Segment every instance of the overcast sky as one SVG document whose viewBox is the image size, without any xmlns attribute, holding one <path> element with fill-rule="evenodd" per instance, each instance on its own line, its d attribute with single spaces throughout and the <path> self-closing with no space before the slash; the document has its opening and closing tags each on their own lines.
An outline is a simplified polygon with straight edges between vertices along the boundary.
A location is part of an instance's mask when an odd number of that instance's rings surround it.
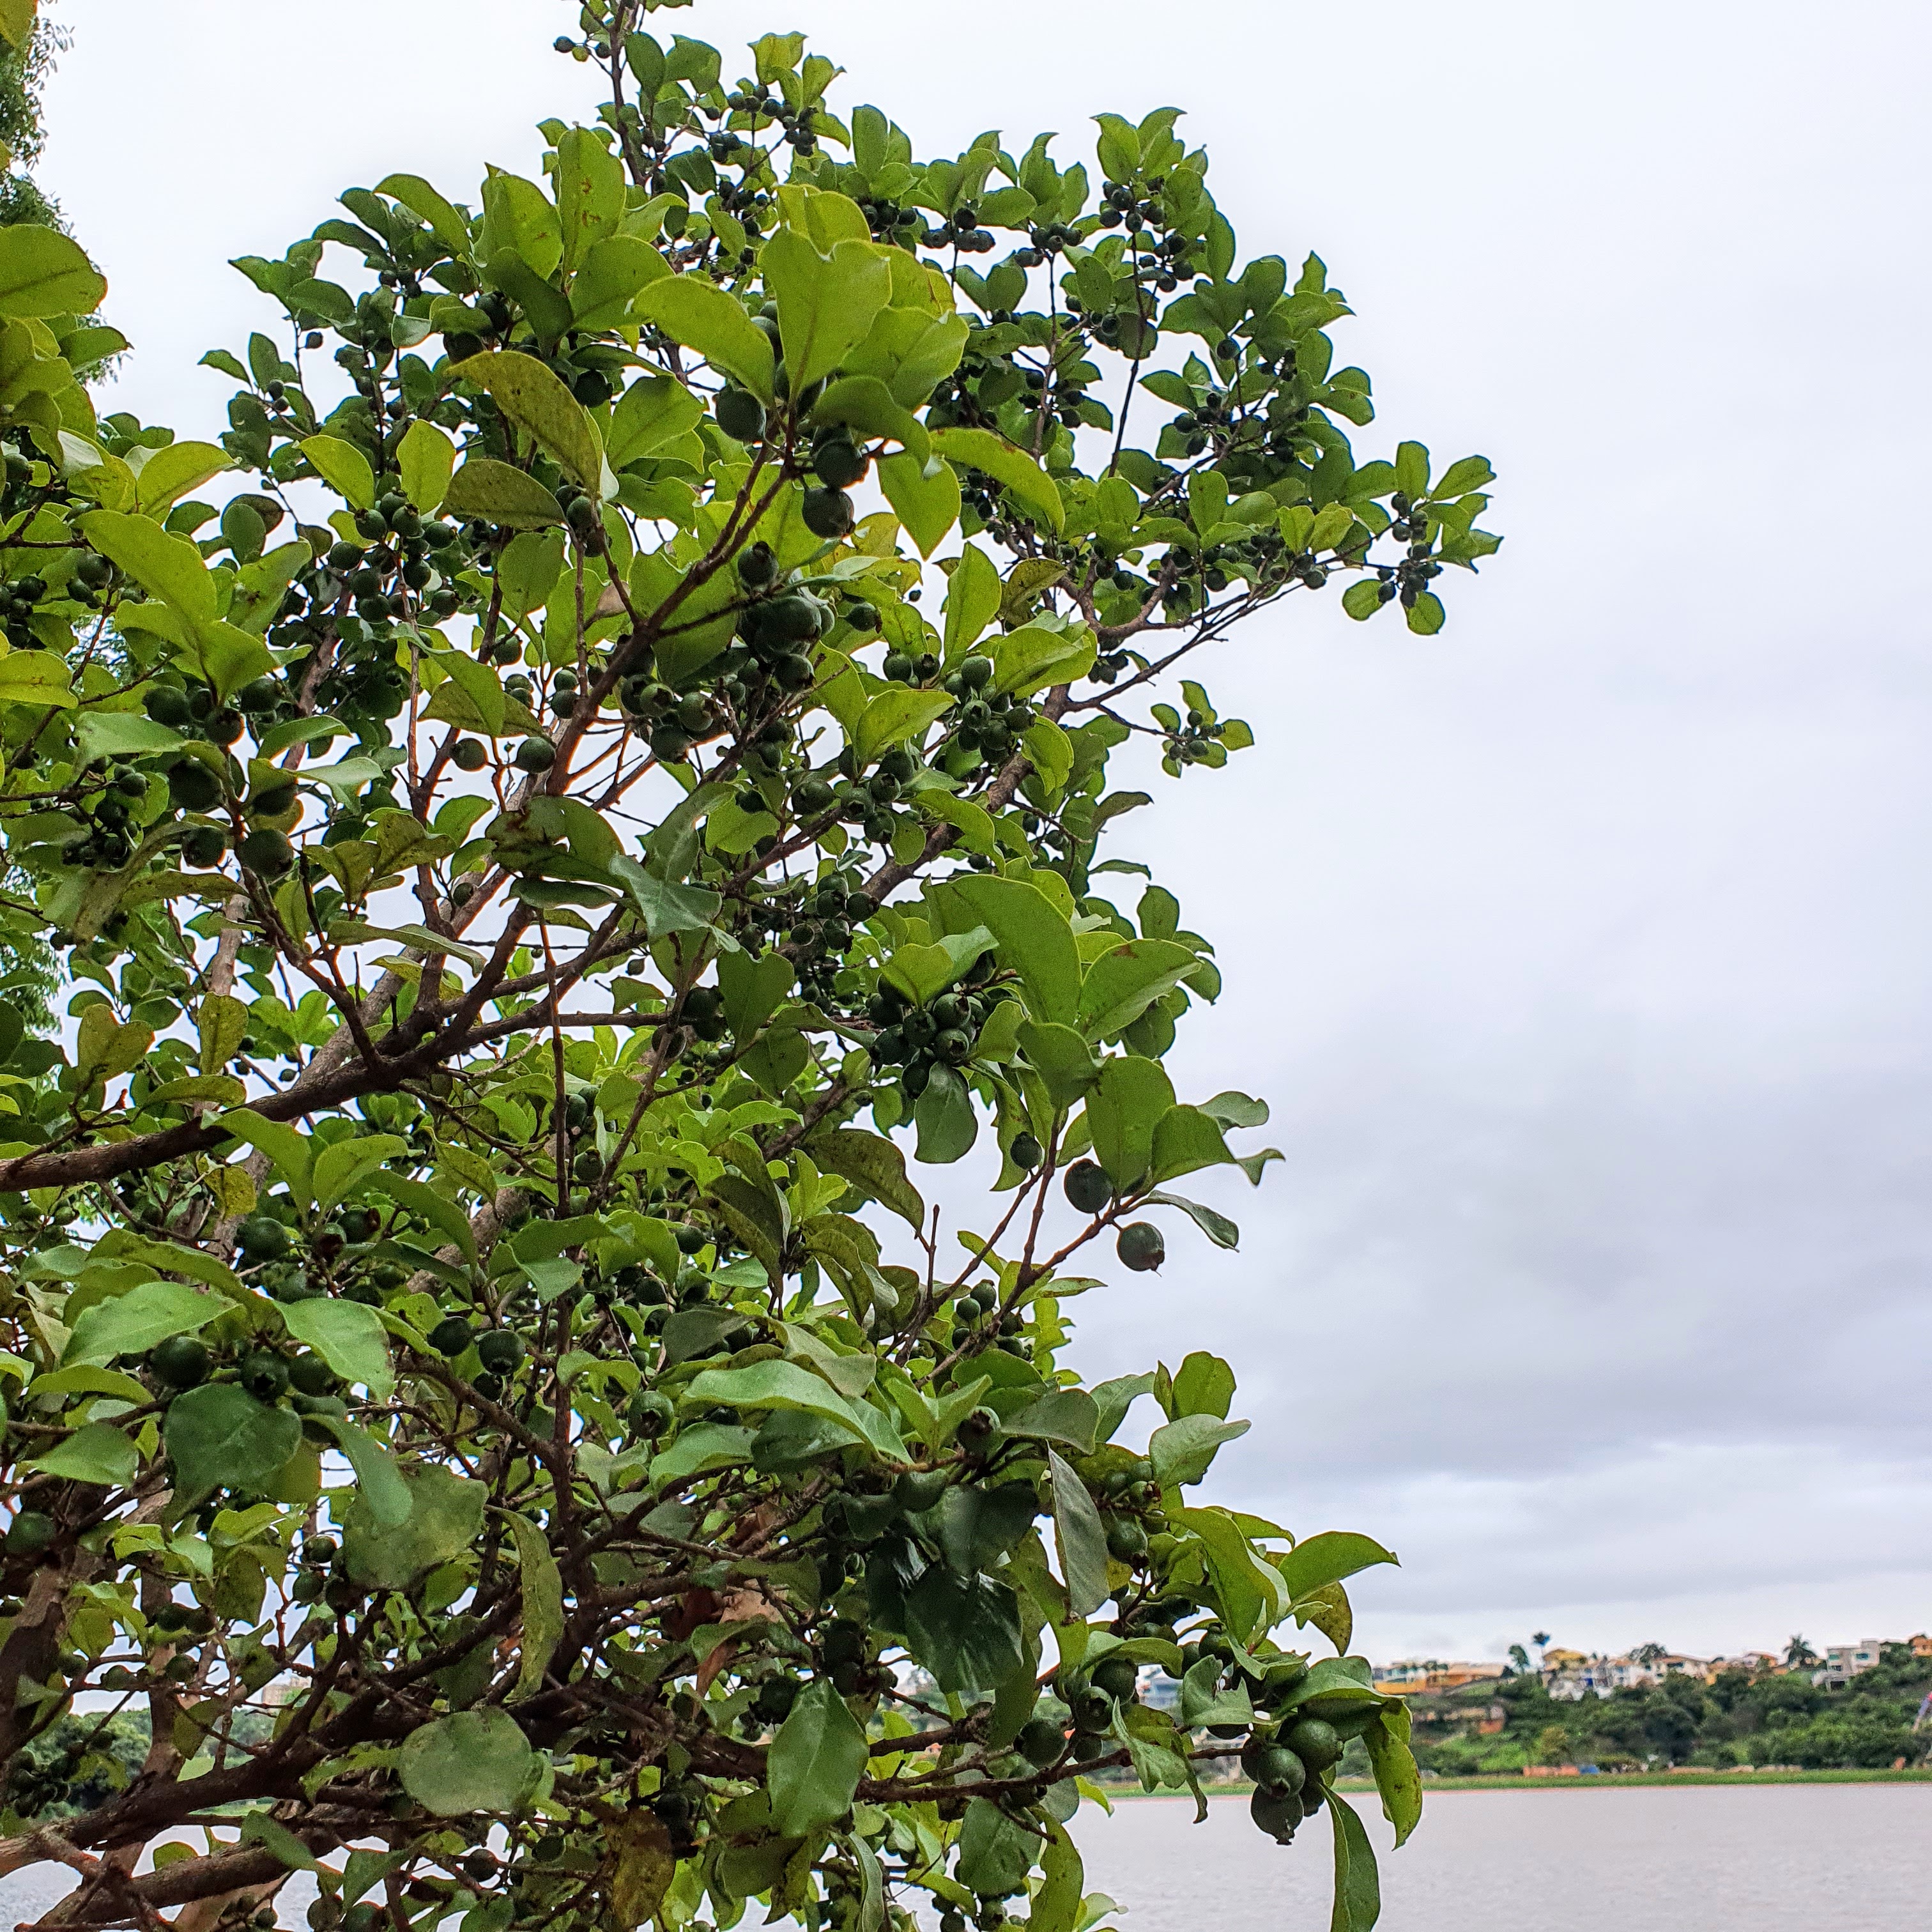
<svg viewBox="0 0 1932 1932">
<path fill-rule="evenodd" d="M 730 48 L 764 29 L 802 27 L 850 70 L 836 100 L 879 102 L 935 154 L 998 125 L 1013 149 L 1048 128 L 1073 152 L 1091 113 L 1182 105 L 1247 254 L 1320 252 L 1357 310 L 1337 346 L 1374 375 L 1380 418 L 1354 439 L 1362 458 L 1408 437 L 1496 464 L 1500 557 L 1447 586 L 1450 626 L 1432 641 L 1300 598 L 1226 650 L 1208 681 L 1224 712 L 1252 721 L 1259 745 L 1121 826 L 1114 850 L 1151 862 L 1220 948 L 1228 991 L 1184 1031 L 1178 1080 L 1196 1098 L 1232 1084 L 1269 1097 L 1285 1160 L 1256 1194 L 1238 1176 L 1198 1186 L 1243 1224 L 1238 1258 L 1175 1231 L 1168 1267 L 1082 1304 L 1084 1360 L 1100 1373 L 1210 1346 L 1236 1361 L 1255 1430 L 1217 1466 L 1215 1492 L 1304 1529 L 1362 1528 L 1404 1558 L 1358 1588 L 1360 1646 L 1375 1654 L 1492 1654 L 1539 1628 L 1585 1649 L 1654 1640 L 1705 1653 L 1932 1628 L 1932 1478 L 1924 1422 L 1932 1346 L 1932 692 L 1918 475 L 1928 441 L 1926 10 L 1900 2 L 1570 8 L 1493 0 L 1343 13 L 1261 0 L 1199 8 L 1132 0 L 984 0 L 967 14 L 860 0 L 717 1 L 657 20 Z M 484 160 L 531 169 L 536 118 L 590 112 L 583 72 L 546 51 L 576 11 L 553 0 L 88 0 L 52 90 L 46 180 L 113 284 L 110 311 L 137 344 L 113 402 L 194 434 L 218 430 L 228 385 L 194 363 L 272 317 L 226 259 L 280 250 L 329 214 L 335 192 L 404 169 L 470 200 Z"/>
</svg>

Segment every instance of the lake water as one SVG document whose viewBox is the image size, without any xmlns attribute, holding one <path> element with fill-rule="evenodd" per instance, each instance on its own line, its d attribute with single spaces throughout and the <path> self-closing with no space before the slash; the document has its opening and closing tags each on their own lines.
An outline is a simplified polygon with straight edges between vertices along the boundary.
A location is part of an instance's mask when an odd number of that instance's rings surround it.
<svg viewBox="0 0 1932 1932">
<path fill-rule="evenodd" d="M 1932 1786 L 1770 1785 L 1759 1786 L 1442 1792 L 1426 1796 L 1423 1824 L 1399 1853 L 1372 1793 L 1355 1799 L 1377 1849 L 1384 1906 L 1377 1932 L 1924 1932 L 1932 1925 Z M 1250 1824 L 1244 1799 L 1212 1800 L 1207 1822 L 1194 1827 L 1192 1802 L 1142 1798 L 1121 1804 L 1111 1820 L 1084 1806 L 1076 1824 L 1090 1888 L 1106 1892 L 1122 1906 L 1121 1932 L 1326 1932 L 1332 1879 L 1330 1832 L 1324 1820 L 1304 1826 L 1292 1847 L 1278 1847 Z"/>
<path fill-rule="evenodd" d="M 1382 1858 L 1384 1906 L 1378 1932 L 1922 1932 L 1932 1925 L 1932 1786 L 1787 1785 L 1758 1786 L 1442 1792 L 1428 1796 L 1424 1823 L 1405 1849 Z M 1318 1819 L 1289 1849 L 1276 1846 L 1250 1824 L 1245 1799 L 1214 1799 L 1206 1823 L 1195 1827 L 1192 1802 L 1138 1798 L 1121 1803 L 1112 1819 L 1085 1806 L 1076 1823 L 1090 1889 L 1108 1892 L 1121 1907 L 1118 1932 L 1326 1932 L 1332 1868 L 1328 1826 Z M 0 1882 L 0 1927 L 38 1917 L 70 1888 L 64 1874 L 43 1867 Z M 300 1928 L 311 1888 L 300 1878 L 282 1895 L 283 1924 Z M 1390 1838 L 1372 1795 L 1357 1802 L 1381 1856 Z"/>
</svg>

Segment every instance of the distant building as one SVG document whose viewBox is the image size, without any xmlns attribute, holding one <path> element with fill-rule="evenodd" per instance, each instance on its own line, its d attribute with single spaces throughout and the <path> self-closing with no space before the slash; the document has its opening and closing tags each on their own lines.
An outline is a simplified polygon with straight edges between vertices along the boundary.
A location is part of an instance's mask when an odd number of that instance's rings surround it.
<svg viewBox="0 0 1932 1932">
<path fill-rule="evenodd" d="M 1841 1688 L 1854 1677 L 1876 1666 L 1881 1660 L 1882 1640 L 1872 1638 L 1855 1644 L 1827 1646 L 1822 1666 L 1811 1671 L 1811 1682 L 1828 1689 Z"/>
<path fill-rule="evenodd" d="M 1932 1658 L 1932 1636 L 1918 1633 L 1907 1640 L 1912 1654 L 1916 1658 Z"/>
<path fill-rule="evenodd" d="M 1151 1708 L 1168 1711 L 1178 1707 L 1181 1689 L 1180 1680 L 1156 1668 L 1142 1672 L 1138 1694 L 1141 1701 Z"/>
<path fill-rule="evenodd" d="M 1505 1666 L 1502 1663 L 1407 1660 L 1374 1667 L 1372 1675 L 1376 1688 L 1387 1694 L 1405 1696 L 1441 1693 L 1459 1689 L 1469 1684 L 1496 1681 L 1502 1677 Z"/>
</svg>

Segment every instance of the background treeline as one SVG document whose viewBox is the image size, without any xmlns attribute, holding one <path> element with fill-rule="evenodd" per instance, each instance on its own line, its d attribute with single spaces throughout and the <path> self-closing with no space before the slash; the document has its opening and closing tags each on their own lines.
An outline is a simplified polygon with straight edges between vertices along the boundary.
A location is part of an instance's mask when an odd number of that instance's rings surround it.
<svg viewBox="0 0 1932 1932">
<path fill-rule="evenodd" d="M 1812 1684 L 1808 1672 L 1725 1670 L 1712 1682 L 1676 1676 L 1657 1685 L 1569 1701 L 1552 1699 L 1539 1677 L 1521 1676 L 1412 1702 L 1416 1755 L 1424 1768 L 1444 1775 L 1520 1772 L 1527 1765 L 1594 1764 L 1604 1769 L 1780 1765 L 1811 1768 L 1872 1768 L 1924 1761 L 1932 1747 L 1932 1730 L 1915 1733 L 1912 1723 L 1932 1682 L 1932 1659 L 1916 1657 L 1904 1644 L 1886 1646 L 1880 1664 L 1835 1690 Z M 1488 1713 L 1493 1706 L 1506 1714 L 1502 1732 L 1478 1735 L 1472 1712 Z"/>
</svg>

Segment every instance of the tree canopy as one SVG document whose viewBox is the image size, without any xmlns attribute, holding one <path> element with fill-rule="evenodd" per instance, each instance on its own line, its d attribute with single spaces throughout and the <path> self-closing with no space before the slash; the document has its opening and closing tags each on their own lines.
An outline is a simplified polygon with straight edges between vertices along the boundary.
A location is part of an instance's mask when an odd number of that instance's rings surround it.
<svg viewBox="0 0 1932 1932">
<path fill-rule="evenodd" d="M 653 0 L 599 0 L 557 44 L 602 90 L 587 119 L 547 121 L 542 179 L 494 171 L 471 191 L 388 174 L 276 258 L 236 262 L 264 298 L 263 331 L 203 359 L 237 384 L 215 439 L 98 412 L 82 372 L 122 349 L 87 254 L 50 226 L 0 230 L 1 941 L 52 938 L 66 1017 L 0 1005 L 1 1765 L 0 1870 L 56 1859 L 77 1874 L 62 1922 L 202 1927 L 267 1910 L 292 1872 L 315 1874 L 316 1928 L 731 1926 L 756 1902 L 818 1931 L 904 1929 L 923 1898 L 944 1926 L 1082 1932 L 1099 1920 L 1069 1824 L 1107 1774 L 1184 1790 L 1238 1761 L 1270 1836 L 1328 1811 L 1342 1927 L 1374 1921 L 1374 1860 L 1331 1768 L 1360 1737 L 1401 1837 L 1420 1806 L 1405 1714 L 1352 1654 L 1347 1578 L 1392 1556 L 1352 1532 L 1305 1535 L 1204 1499 L 1216 1451 L 1242 1432 L 1231 1368 L 1206 1352 L 1090 1386 L 1070 1360 L 1073 1304 L 1113 1262 L 1205 1288 L 1237 1226 L 1174 1184 L 1223 1166 L 1264 1180 L 1262 1100 L 1179 1093 L 1162 1060 L 1222 970 L 1172 890 L 1102 844 L 1153 795 L 1109 779 L 1116 754 L 1196 789 L 1252 736 L 1201 681 L 1238 622 L 1309 597 L 1436 633 L 1443 571 L 1486 556 L 1484 460 L 1355 458 L 1371 384 L 1330 347 L 1348 307 L 1318 258 L 1241 257 L 1174 111 L 1100 117 L 1093 164 L 987 136 L 933 160 L 881 109 L 832 104 L 840 69 L 794 33 L 764 36 L 739 76 L 704 43 L 646 30 Z M 982 1187 L 955 1230 L 918 1177 L 973 1155 Z M 1143 1449 L 1114 1441 L 1143 1396 L 1160 1412 Z M 1180 1680 L 1172 1710 L 1140 1695 L 1153 1671 Z M 128 1773 L 126 1720 L 146 1713 L 146 1756 Z"/>
</svg>

